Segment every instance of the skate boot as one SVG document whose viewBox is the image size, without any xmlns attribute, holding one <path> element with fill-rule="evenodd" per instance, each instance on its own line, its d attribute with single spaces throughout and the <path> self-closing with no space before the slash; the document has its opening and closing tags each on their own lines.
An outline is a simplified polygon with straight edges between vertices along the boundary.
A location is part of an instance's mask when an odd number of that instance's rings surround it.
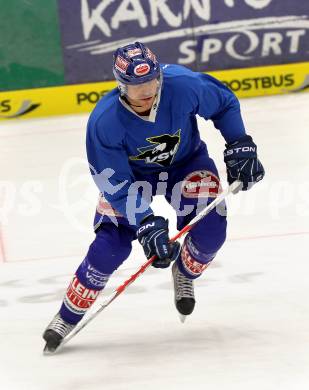
<svg viewBox="0 0 309 390">
<path fill-rule="evenodd" d="M 58 312 L 46 329 L 43 334 L 43 339 L 47 342 L 44 349 L 44 353 L 47 354 L 54 353 L 57 349 L 61 343 L 64 337 L 68 335 L 74 328 L 76 325 L 68 323 L 62 319 Z"/>
<path fill-rule="evenodd" d="M 176 262 L 175 261 L 172 267 L 172 272 L 174 284 L 174 289 L 175 305 L 178 311 L 181 315 L 182 323 L 185 319 L 185 316 L 189 315 L 194 311 L 195 302 L 193 280 L 188 278 L 182 273 L 179 270 Z"/>
</svg>

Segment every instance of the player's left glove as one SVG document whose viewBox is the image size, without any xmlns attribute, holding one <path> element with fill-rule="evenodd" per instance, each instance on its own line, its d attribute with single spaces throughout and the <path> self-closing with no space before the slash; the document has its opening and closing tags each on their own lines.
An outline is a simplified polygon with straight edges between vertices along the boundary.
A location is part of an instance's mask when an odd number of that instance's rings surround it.
<svg viewBox="0 0 309 390">
<path fill-rule="evenodd" d="M 144 220 L 137 231 L 137 238 L 140 243 L 143 247 L 145 254 L 148 259 L 154 255 L 158 258 L 154 260 L 152 264 L 155 268 L 167 268 L 172 261 L 176 260 L 180 252 L 180 244 L 177 242 L 173 243 L 169 243 L 168 226 L 168 222 L 164 217 L 151 215 Z"/>
<path fill-rule="evenodd" d="M 226 144 L 226 148 L 224 152 L 224 159 L 227 169 L 227 178 L 230 185 L 236 180 L 238 180 L 243 183 L 241 190 L 249 190 L 254 184 L 263 179 L 265 172 L 263 166 L 257 156 L 257 147 L 253 141 L 251 136 L 246 135 L 237 141 L 230 144 Z"/>
</svg>

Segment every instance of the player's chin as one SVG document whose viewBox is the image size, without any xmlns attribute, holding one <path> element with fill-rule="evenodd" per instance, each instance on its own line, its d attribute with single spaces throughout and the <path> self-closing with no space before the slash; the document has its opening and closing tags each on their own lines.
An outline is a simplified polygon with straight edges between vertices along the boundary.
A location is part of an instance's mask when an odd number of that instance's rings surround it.
<svg viewBox="0 0 309 390">
<path fill-rule="evenodd" d="M 149 96 L 144 98 L 140 99 L 143 101 L 150 101 L 154 99 L 154 96 Z"/>
<path fill-rule="evenodd" d="M 150 107 L 153 103 L 154 99 L 154 96 L 150 97 L 148 97 L 140 100 L 140 101 L 142 105 Z"/>
</svg>

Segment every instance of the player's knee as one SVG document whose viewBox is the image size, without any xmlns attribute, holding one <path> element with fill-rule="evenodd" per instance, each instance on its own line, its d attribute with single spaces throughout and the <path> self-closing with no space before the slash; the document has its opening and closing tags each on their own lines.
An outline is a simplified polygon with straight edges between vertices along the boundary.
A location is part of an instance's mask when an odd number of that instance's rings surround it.
<svg viewBox="0 0 309 390">
<path fill-rule="evenodd" d="M 227 226 L 226 217 L 221 216 L 214 211 L 207 216 L 194 226 L 190 233 L 192 240 L 200 250 L 201 252 L 206 253 L 215 253 L 221 248 L 224 243 L 226 239 L 226 232 Z"/>
<path fill-rule="evenodd" d="M 208 231 L 210 232 L 205 231 L 204 230 L 203 235 L 199 234 L 192 234 L 191 237 L 193 241 L 202 253 L 210 254 L 213 253 L 217 253 L 226 241 L 226 228 L 221 227 L 223 228 L 216 231 Z"/>
<path fill-rule="evenodd" d="M 89 263 L 98 270 L 106 274 L 111 274 L 126 260 L 130 253 L 133 245 L 131 243 L 134 238 L 134 233 L 130 230 L 123 226 L 119 226 L 117 227 L 111 224 L 105 224 L 97 231 L 95 239 L 90 246 L 87 255 Z"/>
</svg>

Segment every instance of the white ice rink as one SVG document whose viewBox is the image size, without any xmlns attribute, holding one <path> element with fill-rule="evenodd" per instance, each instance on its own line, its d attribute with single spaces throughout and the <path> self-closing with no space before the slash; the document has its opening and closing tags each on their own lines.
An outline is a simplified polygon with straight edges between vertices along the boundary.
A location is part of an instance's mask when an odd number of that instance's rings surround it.
<svg viewBox="0 0 309 390">
<path fill-rule="evenodd" d="M 182 325 L 174 307 L 170 270 L 148 270 L 57 355 L 49 357 L 42 356 L 42 332 L 58 309 L 66 287 L 93 238 L 92 221 L 98 193 L 86 167 L 84 141 L 87 116 L 71 116 L 36 120 L 0 122 L 0 201 L 0 390 L 150 390 L 154 389 L 269 390 L 309 390 L 309 159 L 308 155 L 309 127 L 309 93 L 242 100 L 242 110 L 247 128 L 258 145 L 260 157 L 266 169 L 266 178 L 249 192 L 232 196 L 228 202 L 230 218 L 227 242 L 212 265 L 196 283 L 196 310 Z M 201 121 L 201 134 L 218 166 L 223 182 L 226 178 L 223 158 L 224 140 L 211 124 Z M 145 260 L 141 248 L 135 243 L 131 256 L 110 281 L 105 291 L 109 293 L 136 270 Z M 170 209 L 160 197 L 154 200 L 155 212 L 171 216 L 173 233 L 175 220 Z"/>
</svg>

